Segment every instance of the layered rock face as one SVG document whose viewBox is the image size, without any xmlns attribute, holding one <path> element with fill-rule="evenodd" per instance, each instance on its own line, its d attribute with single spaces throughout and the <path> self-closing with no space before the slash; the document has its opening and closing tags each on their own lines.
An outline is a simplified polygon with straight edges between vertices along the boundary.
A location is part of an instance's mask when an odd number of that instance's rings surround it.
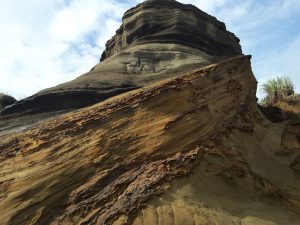
<svg viewBox="0 0 300 225">
<path fill-rule="evenodd" d="M 241 48 L 239 44 L 239 39 L 226 30 L 225 24 L 208 15 L 192 5 L 184 5 L 173 0 L 149 0 L 127 11 L 123 17 L 123 23 L 113 38 L 106 43 L 106 50 L 102 53 L 101 61 L 102 61 L 114 55 L 131 46 L 152 43 L 169 43 L 187 46 L 203 51 L 214 56 L 241 54 Z"/>
<path fill-rule="evenodd" d="M 158 224 L 173 225 L 200 225 L 204 224 L 235 225 L 298 225 L 300 220 L 300 184 L 299 180 L 300 152 L 300 119 L 295 118 L 282 124 L 274 124 L 265 119 L 256 107 L 256 81 L 251 70 L 250 59 L 244 55 L 210 66 L 191 71 L 185 75 L 155 83 L 142 89 L 132 91 L 110 99 L 102 103 L 60 116 L 39 124 L 22 132 L 1 136 L 0 141 L 0 220 L 2 225 L 17 225 L 22 224 L 43 225 L 47 224 L 58 225 L 74 224 L 83 225 L 123 225 L 127 224 L 142 225 L 154 225 Z"/>
<path fill-rule="evenodd" d="M 242 53 L 238 38 L 233 34 L 227 31 L 225 26 L 222 22 L 191 5 L 185 5 L 172 0 L 148 0 L 127 11 L 123 18 L 123 23 L 113 38 L 107 42 L 106 48 L 101 57 L 101 62 L 90 71 L 74 80 L 40 92 L 35 95 L 17 103 L 3 111 L 1 115 L 8 115 L 18 113 L 28 113 L 32 114 L 75 109 L 102 101 L 108 98 L 152 83 L 156 81 L 180 75 L 197 67 L 211 64 Z"/>
<path fill-rule="evenodd" d="M 0 225 L 215 225 L 299 225 L 300 217 L 300 133 L 299 96 L 292 99 L 293 109 L 287 117 L 272 122 L 267 118 L 274 118 L 273 113 L 257 109 L 256 94 L 257 82 L 252 72 L 250 58 L 242 55 L 237 37 L 226 31 L 223 23 L 190 5 L 183 5 L 172 0 L 158 1 L 151 0 L 143 3 L 125 13 L 122 26 L 108 43 L 100 62 L 88 73 L 72 81 L 44 91 L 6 108 L 0 121 Z M 95 105 L 72 111 L 76 108 L 102 101 Z"/>
</svg>

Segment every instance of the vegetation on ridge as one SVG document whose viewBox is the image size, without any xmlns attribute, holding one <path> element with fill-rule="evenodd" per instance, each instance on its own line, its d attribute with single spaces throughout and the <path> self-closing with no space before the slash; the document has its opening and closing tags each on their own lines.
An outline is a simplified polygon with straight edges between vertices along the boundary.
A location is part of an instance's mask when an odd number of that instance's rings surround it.
<svg viewBox="0 0 300 225">
<path fill-rule="evenodd" d="M 16 102 L 17 100 L 13 97 L 7 94 L 3 93 L 0 92 L 0 109 L 5 108 L 5 107 L 10 105 Z"/>
<path fill-rule="evenodd" d="M 293 96 L 294 94 L 294 86 L 290 78 L 286 76 L 280 76 L 282 77 L 278 77 L 271 79 L 270 79 L 265 83 L 262 86 L 262 90 L 266 95 L 261 101 L 262 106 L 263 105 L 272 106 L 276 105 L 276 103 L 283 101 L 285 101 L 289 96 Z"/>
</svg>

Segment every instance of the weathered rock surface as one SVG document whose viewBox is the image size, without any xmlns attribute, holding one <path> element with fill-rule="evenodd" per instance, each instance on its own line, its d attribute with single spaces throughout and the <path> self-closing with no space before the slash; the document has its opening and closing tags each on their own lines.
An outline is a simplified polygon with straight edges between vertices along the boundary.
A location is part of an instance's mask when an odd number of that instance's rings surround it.
<svg viewBox="0 0 300 225">
<path fill-rule="evenodd" d="M 185 75 L 155 83 L 147 87 L 120 95 L 93 106 L 69 113 L 38 124 L 24 131 L 0 136 L 0 220 L 3 225 L 36 224 L 44 225 L 49 224 L 112 224 L 116 225 L 131 224 L 161 224 L 192 225 L 196 224 L 243 225 L 298 225 L 300 220 L 300 159 L 300 119 L 296 117 L 283 123 L 272 123 L 265 119 L 256 106 L 256 81 L 251 70 L 250 59 L 244 55 L 217 64 L 191 71 Z"/>
<path fill-rule="evenodd" d="M 300 115 L 300 95 L 295 94 L 295 95 L 288 96 L 287 98 L 280 100 L 282 101 L 277 101 L 275 105 L 271 106 L 262 106 L 260 105 L 258 106 L 263 114 L 272 122 L 276 123 L 277 122 L 282 122 L 284 121 L 295 117 L 295 115 Z"/>
<path fill-rule="evenodd" d="M 102 61 L 132 46 L 153 43 L 169 43 L 182 45 L 191 47 L 205 52 L 212 56 L 231 55 L 241 54 L 241 48 L 239 44 L 239 39 L 226 30 L 225 24 L 221 22 L 192 5 L 184 5 L 173 0 L 149 0 L 127 11 L 123 17 L 123 23 L 115 35 L 106 45 L 106 50 L 102 53 L 101 61 Z"/>
<path fill-rule="evenodd" d="M 191 5 L 184 5 L 172 0 L 148 0 L 125 13 L 122 26 L 108 43 L 99 63 L 89 72 L 70 82 L 48 89 L 5 108 L 0 119 L 0 222 L 4 225 L 112 225 L 216 225 L 300 225 L 300 123 L 298 97 L 289 100 L 289 114 L 284 114 L 282 109 L 258 109 L 256 101 L 256 81 L 251 70 L 250 57 L 243 56 L 238 39 L 225 29 L 225 25 Z M 85 108 L 77 109 L 100 101 L 104 102 Z"/>
<path fill-rule="evenodd" d="M 106 50 L 102 53 L 101 61 L 89 72 L 72 81 L 42 91 L 30 97 L 25 99 L 2 111 L 2 115 L 8 115 L 22 113 L 33 114 L 74 109 L 79 108 L 99 102 L 111 97 L 152 83 L 159 80 L 176 76 L 195 68 L 224 60 L 242 53 L 238 38 L 226 30 L 225 24 L 191 5 L 185 5 L 172 0 L 148 0 L 126 12 L 123 18 L 123 23 L 113 38 L 106 43 Z"/>
</svg>

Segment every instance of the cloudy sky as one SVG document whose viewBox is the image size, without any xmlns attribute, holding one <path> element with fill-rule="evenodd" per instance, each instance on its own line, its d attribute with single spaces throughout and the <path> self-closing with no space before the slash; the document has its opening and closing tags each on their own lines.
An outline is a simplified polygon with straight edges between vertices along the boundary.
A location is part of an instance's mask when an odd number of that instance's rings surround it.
<svg viewBox="0 0 300 225">
<path fill-rule="evenodd" d="M 136 0 L 44 0 L 0 0 L 0 92 L 4 92 L 12 95 L 19 99 L 29 96 L 42 89 L 67 81 L 71 80 L 92 68 L 98 62 L 106 41 L 112 36 L 120 25 L 123 12 L 141 1 Z M 182 0 L 178 0 L 183 3 L 191 3 L 222 21 L 226 23 L 228 30 L 232 31 L 240 38 L 244 53 L 253 55 L 253 70 L 260 84 L 275 75 L 288 75 L 293 81 L 298 91 L 300 91 L 300 0 Z"/>
</svg>

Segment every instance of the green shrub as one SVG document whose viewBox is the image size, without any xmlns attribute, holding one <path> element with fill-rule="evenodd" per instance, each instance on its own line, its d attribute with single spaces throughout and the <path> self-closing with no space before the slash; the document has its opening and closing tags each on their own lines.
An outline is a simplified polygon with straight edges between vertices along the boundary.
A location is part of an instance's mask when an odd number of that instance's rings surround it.
<svg viewBox="0 0 300 225">
<path fill-rule="evenodd" d="M 277 77 L 269 80 L 261 86 L 263 91 L 266 95 L 264 99 L 262 99 L 260 103 L 264 105 L 270 105 L 268 106 L 276 105 L 277 102 L 281 101 L 285 101 L 288 96 L 294 95 L 294 86 L 290 78 L 286 76 L 280 76 L 282 77 Z"/>
<path fill-rule="evenodd" d="M 17 100 L 11 96 L 7 94 L 3 93 L 0 93 L 0 110 L 6 107 L 7 106 L 14 104 Z"/>
</svg>

